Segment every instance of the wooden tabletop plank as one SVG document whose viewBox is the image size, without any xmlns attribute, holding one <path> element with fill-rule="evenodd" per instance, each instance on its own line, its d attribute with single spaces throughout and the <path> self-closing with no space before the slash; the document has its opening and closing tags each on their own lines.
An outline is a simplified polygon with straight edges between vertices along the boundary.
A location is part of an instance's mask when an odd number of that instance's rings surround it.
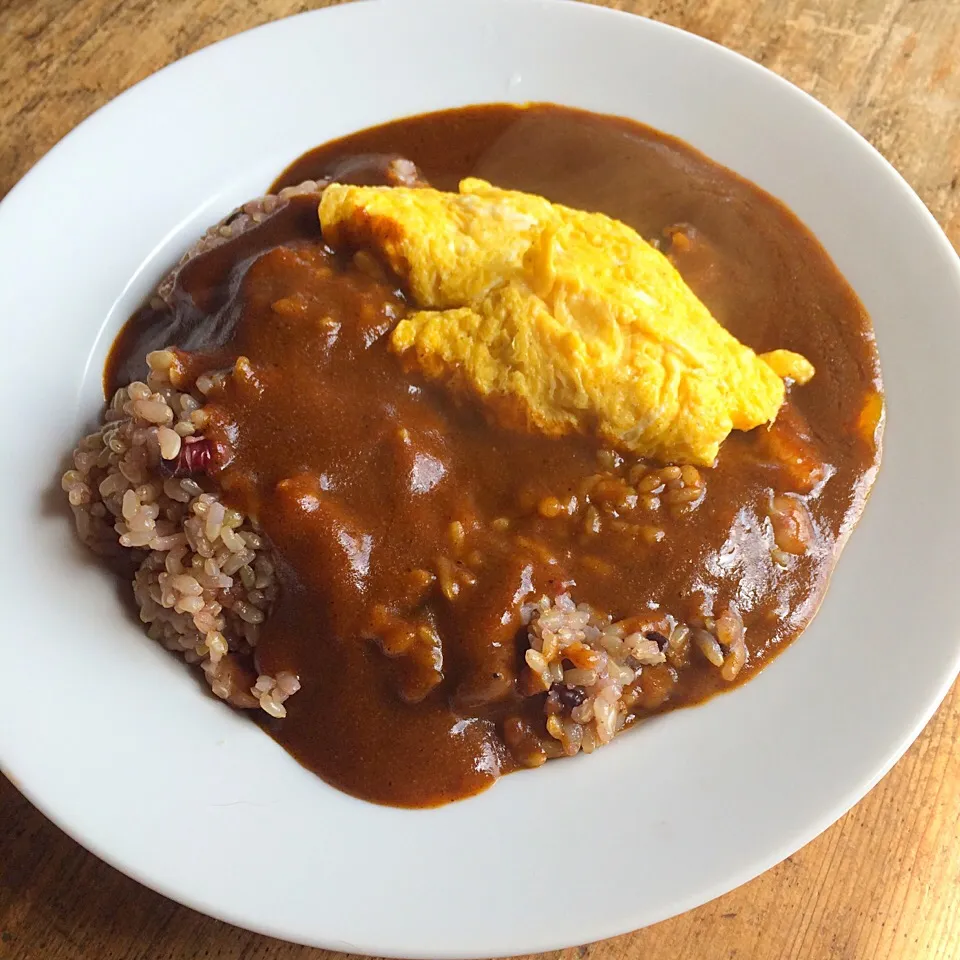
<svg viewBox="0 0 960 960">
<path fill-rule="evenodd" d="M 549 955 L 566 960 L 799 960 L 833 958 L 848 960 L 956 960 L 960 955 L 960 753 L 955 748 L 960 730 L 960 690 L 957 686 L 907 755 L 867 798 L 818 839 L 763 876 L 703 907 L 638 933 Z M 579 0 L 653 16 L 729 46 L 789 78 L 849 121 L 899 169 L 943 225 L 954 246 L 960 245 L 960 0 Z M 0 0 L 0 197 L 61 137 L 110 98 L 161 67 L 209 43 L 269 20 L 330 3 L 293 0 Z M 338 955 L 287 945 L 216 922 L 160 897 L 99 862 L 45 820 L 8 784 L 0 779 L 0 960 L 334 960 Z"/>
</svg>

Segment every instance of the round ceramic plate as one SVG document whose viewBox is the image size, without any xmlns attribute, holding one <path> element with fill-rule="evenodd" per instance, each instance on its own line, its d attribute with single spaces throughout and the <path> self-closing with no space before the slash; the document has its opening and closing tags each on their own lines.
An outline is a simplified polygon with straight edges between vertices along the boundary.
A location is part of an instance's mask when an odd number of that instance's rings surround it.
<svg viewBox="0 0 960 960">
<path fill-rule="evenodd" d="M 915 194 L 876 152 L 827 110 L 776 76 L 718 46 L 653 22 L 576 3 L 535 0 L 388 0 L 347 5 L 272 24 L 202 51 L 162 71 L 96 113 L 38 164 L 0 206 L 0 316 L 8 368 L 2 383 L 9 466 L 0 475 L 4 525 L 0 761 L 16 785 L 74 838 L 130 876 L 200 911 L 279 937 L 341 950 L 397 956 L 460 957 L 527 953 L 604 938 L 687 910 L 753 877 L 813 838 L 860 798 L 904 751 L 940 702 L 960 665 L 955 609 L 960 499 L 927 491 L 919 477 L 960 475 L 955 367 L 960 359 L 960 266 L 953 250 Z M 551 101 L 634 118 L 686 140 L 784 200 L 814 231 L 874 316 L 888 392 L 889 422 L 880 479 L 814 625 L 753 682 L 708 704 L 650 721 L 597 754 L 508 777 L 483 795 L 439 809 L 412 811 L 373 806 L 337 792 L 303 769 L 252 723 L 203 693 L 195 677 L 124 616 L 116 583 L 77 545 L 57 482 L 65 453 L 99 411 L 101 364 L 116 330 L 190 241 L 240 201 L 259 194 L 286 163 L 314 144 L 393 118 L 470 102 Z"/>
</svg>

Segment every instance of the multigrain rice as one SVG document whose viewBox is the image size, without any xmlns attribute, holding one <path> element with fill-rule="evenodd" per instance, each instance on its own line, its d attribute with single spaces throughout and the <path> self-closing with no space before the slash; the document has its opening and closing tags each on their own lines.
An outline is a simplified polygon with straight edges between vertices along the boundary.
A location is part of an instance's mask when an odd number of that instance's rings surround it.
<svg viewBox="0 0 960 960">
<path fill-rule="evenodd" d="M 221 246 L 254 228 L 288 204 L 293 197 L 301 195 L 320 195 L 328 181 L 308 180 L 294 186 L 285 187 L 276 194 L 269 194 L 247 202 L 218 223 L 208 229 L 203 235 L 184 255 L 175 269 L 160 283 L 152 305 L 158 308 L 169 305 L 179 271 L 184 265 L 197 256 Z"/>
<path fill-rule="evenodd" d="M 215 695 L 240 708 L 259 708 L 275 718 L 286 715 L 285 701 L 300 688 L 298 679 L 290 673 L 257 676 L 252 667 L 260 630 L 277 597 L 277 585 L 273 560 L 253 522 L 225 505 L 207 477 L 174 478 L 162 469 L 163 461 L 174 461 L 184 444 L 194 443 L 205 421 L 203 393 L 198 389 L 177 389 L 170 380 L 177 361 L 172 351 L 155 351 L 147 357 L 150 372 L 145 382 L 135 382 L 118 390 L 108 405 L 100 429 L 82 439 L 73 453 L 74 466 L 61 477 L 81 540 L 99 553 L 131 553 L 136 564 L 132 590 L 148 634 L 192 664 L 198 664 Z"/>
<path fill-rule="evenodd" d="M 260 629 L 277 598 L 276 568 L 256 524 L 226 506 L 205 474 L 175 479 L 163 470 L 203 435 L 206 397 L 226 374 L 215 370 L 188 384 L 170 382 L 178 362 L 172 349 L 148 355 L 149 377 L 119 389 L 108 405 L 101 428 L 80 441 L 62 481 L 82 540 L 99 553 L 125 553 L 135 558 L 134 595 L 148 634 L 199 667 L 214 694 L 239 708 L 259 708 L 277 719 L 286 715 L 285 701 L 299 689 L 299 679 L 291 673 L 259 674 L 252 668 Z M 658 623 L 665 630 L 637 629 L 636 618 L 619 622 L 563 594 L 526 607 L 529 648 L 525 651 L 529 693 L 545 693 L 546 737 L 505 728 L 505 736 L 518 758 L 534 767 L 549 758 L 591 751 L 608 742 L 627 725 L 643 668 L 686 664 L 691 648 L 717 668 L 726 681 L 734 680 L 748 659 L 743 623 L 733 608 L 702 625 L 682 625 L 668 617 Z M 545 519 L 581 513 L 586 536 L 597 535 L 605 523 L 624 526 L 623 513 L 655 513 L 664 505 L 675 518 L 694 511 L 703 502 L 706 484 L 693 466 L 628 464 L 612 450 L 597 454 L 602 473 L 588 478 L 577 496 L 541 498 L 536 508 Z M 243 205 L 205 233 L 158 288 L 152 306 L 167 308 L 179 271 L 191 259 L 244 234 L 287 205 L 297 195 L 321 194 L 327 181 L 308 181 Z M 795 502 L 772 501 L 770 515 L 777 538 L 774 559 L 804 552 L 809 523 Z M 452 600 L 472 575 L 440 556 L 436 574 L 445 595 Z M 386 178 L 396 185 L 424 185 L 418 170 L 408 161 L 391 161 Z M 664 530 L 650 523 L 634 524 L 637 535 L 651 545 L 663 540 Z M 462 546 L 463 525 L 457 521 L 449 528 L 452 547 Z M 494 520 L 493 529 L 507 531 L 510 520 Z"/>
<path fill-rule="evenodd" d="M 724 680 L 731 682 L 737 678 L 748 657 L 743 623 L 735 608 L 726 609 L 717 619 L 692 627 L 665 616 L 642 624 L 637 618 L 617 621 L 584 603 L 576 604 L 570 595 L 564 592 L 551 601 L 547 596 L 527 608 L 529 648 L 525 652 L 527 692 L 532 695 L 547 692 L 544 706 L 548 739 L 531 748 L 529 735 L 512 737 L 516 759 L 533 767 L 551 757 L 589 752 L 610 742 L 629 723 L 643 669 L 667 664 L 679 667 L 686 663 L 691 637 L 699 654 L 719 670 Z"/>
<path fill-rule="evenodd" d="M 101 554 L 131 553 L 135 561 L 134 595 L 149 635 L 194 664 L 199 664 L 214 694 L 240 708 L 261 708 L 273 717 L 285 716 L 284 702 L 299 689 L 299 681 L 293 674 L 257 675 L 252 666 L 260 628 L 275 601 L 277 592 L 273 561 L 253 523 L 224 505 L 206 477 L 170 478 L 160 464 L 175 461 L 185 447 L 198 438 L 205 424 L 204 399 L 221 375 L 215 372 L 197 378 L 195 384 L 174 386 L 170 379 L 177 362 L 173 350 L 159 350 L 147 355 L 148 378 L 117 390 L 107 407 L 100 429 L 82 439 L 73 453 L 74 467 L 61 477 L 82 542 Z M 310 180 L 247 202 L 205 232 L 158 287 L 151 305 L 158 310 L 168 306 L 180 271 L 192 259 L 237 238 L 283 208 L 297 195 L 320 195 L 327 182 Z M 392 172 L 398 181 L 420 174 L 399 167 Z"/>
</svg>

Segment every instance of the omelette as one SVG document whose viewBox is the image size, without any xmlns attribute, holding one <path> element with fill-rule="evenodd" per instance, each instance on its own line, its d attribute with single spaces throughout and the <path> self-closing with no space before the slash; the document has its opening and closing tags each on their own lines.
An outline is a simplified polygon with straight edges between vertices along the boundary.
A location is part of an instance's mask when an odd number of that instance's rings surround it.
<svg viewBox="0 0 960 960">
<path fill-rule="evenodd" d="M 711 465 L 731 430 L 747 431 L 774 420 L 785 398 L 785 379 L 802 385 L 815 374 L 812 365 L 801 355 L 782 349 L 759 355 L 726 331 L 693 293 L 668 259 L 627 225 L 604 215 L 571 209 L 530 194 L 499 189 L 479 179 L 465 179 L 456 194 L 427 188 L 367 187 L 334 184 L 326 188 L 318 210 L 324 237 L 333 248 L 370 251 L 399 279 L 415 309 L 391 330 L 390 348 L 426 377 L 479 399 L 496 419 L 510 426 L 557 435 L 579 432 L 593 435 L 619 449 L 661 461 Z"/>
</svg>

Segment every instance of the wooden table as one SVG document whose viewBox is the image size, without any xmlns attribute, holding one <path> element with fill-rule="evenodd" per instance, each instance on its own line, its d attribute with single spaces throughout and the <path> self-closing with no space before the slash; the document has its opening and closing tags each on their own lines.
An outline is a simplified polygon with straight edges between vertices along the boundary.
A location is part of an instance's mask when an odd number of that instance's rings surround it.
<svg viewBox="0 0 960 960">
<path fill-rule="evenodd" d="M 769 960 L 843 958 L 950 960 L 960 957 L 960 752 L 954 748 L 960 731 L 960 685 L 906 756 L 863 802 L 808 847 L 753 882 L 697 910 L 632 935 L 563 952 L 569 959 L 617 960 L 628 957 L 662 960 Z M 960 0 L 592 0 L 667 21 L 728 45 L 791 79 L 851 122 L 902 171 L 944 226 L 955 245 L 960 244 Z M 131 84 L 187 53 L 262 22 L 328 3 L 297 0 L 0 0 L 0 197 L 69 129 Z M 283 944 L 206 918 L 150 892 L 101 863 L 53 827 L 0 777 L 0 960 L 193 960 L 289 960 L 324 957 L 322 952 Z"/>
</svg>

